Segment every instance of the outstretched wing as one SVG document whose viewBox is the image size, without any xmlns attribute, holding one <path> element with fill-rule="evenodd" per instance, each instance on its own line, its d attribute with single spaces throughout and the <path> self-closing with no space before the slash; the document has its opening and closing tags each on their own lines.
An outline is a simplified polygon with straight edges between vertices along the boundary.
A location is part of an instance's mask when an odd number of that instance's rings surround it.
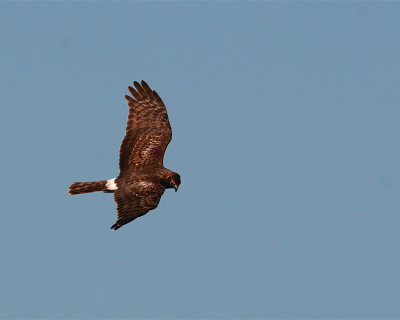
<svg viewBox="0 0 400 320">
<path fill-rule="evenodd" d="M 149 211 L 156 208 L 165 189 L 160 185 L 142 182 L 143 186 L 139 185 L 139 192 L 135 194 L 132 191 L 125 187 L 117 189 L 114 193 L 114 199 L 117 205 L 117 222 L 110 228 L 116 230 L 122 226 L 145 214 Z"/>
<path fill-rule="evenodd" d="M 142 80 L 140 85 L 136 80 L 133 84 L 136 90 L 132 87 L 128 87 L 132 97 L 126 95 L 125 97 L 128 101 L 129 111 L 125 137 L 122 142 L 120 150 L 120 159 L 119 163 L 120 167 L 121 175 L 129 171 L 134 171 L 144 166 L 162 166 L 164 153 L 166 148 L 170 141 L 172 136 L 171 130 L 166 109 L 161 99 L 155 91 L 151 90 L 149 86 Z"/>
</svg>

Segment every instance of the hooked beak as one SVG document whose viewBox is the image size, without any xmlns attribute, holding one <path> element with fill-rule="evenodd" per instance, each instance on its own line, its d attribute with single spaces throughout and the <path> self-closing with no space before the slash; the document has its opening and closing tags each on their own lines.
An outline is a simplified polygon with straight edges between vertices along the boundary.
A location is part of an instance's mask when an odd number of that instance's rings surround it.
<svg viewBox="0 0 400 320">
<path fill-rule="evenodd" d="M 175 189 L 175 193 L 178 189 L 178 186 L 175 184 L 174 183 L 173 188 Z"/>
</svg>

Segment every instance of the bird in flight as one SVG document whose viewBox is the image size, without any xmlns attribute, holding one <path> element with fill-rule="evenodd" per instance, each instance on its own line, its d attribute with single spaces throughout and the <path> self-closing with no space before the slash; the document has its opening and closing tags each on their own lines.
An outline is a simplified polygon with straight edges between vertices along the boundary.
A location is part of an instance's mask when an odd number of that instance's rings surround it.
<svg viewBox="0 0 400 320">
<path fill-rule="evenodd" d="M 172 132 L 165 106 L 158 94 L 149 87 L 145 81 L 139 82 L 133 82 L 134 88 L 129 85 L 128 89 L 132 96 L 124 95 L 128 103 L 129 110 L 125 136 L 120 147 L 119 158 L 120 173 L 118 177 L 106 180 L 87 182 L 74 182 L 69 186 L 68 193 L 72 195 L 101 191 L 114 194 L 114 200 L 117 206 L 117 221 L 110 228 L 115 230 L 152 210 L 156 208 L 166 188 L 174 188 L 176 192 L 181 182 L 179 174 L 163 167 L 163 159 L 165 151 L 172 137 Z"/>
</svg>

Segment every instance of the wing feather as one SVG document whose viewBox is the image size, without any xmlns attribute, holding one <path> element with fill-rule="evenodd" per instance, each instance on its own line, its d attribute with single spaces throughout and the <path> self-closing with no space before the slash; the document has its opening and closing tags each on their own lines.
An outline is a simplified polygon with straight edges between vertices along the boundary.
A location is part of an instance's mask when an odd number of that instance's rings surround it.
<svg viewBox="0 0 400 320">
<path fill-rule="evenodd" d="M 117 220 L 111 228 L 115 230 L 128 223 L 145 214 L 149 211 L 156 208 L 165 189 L 161 186 L 153 183 L 139 182 L 137 186 L 138 191 L 135 193 L 127 187 L 118 188 L 114 193 L 114 199 L 117 205 Z"/>
<path fill-rule="evenodd" d="M 145 91 L 141 85 L 136 81 L 133 82 L 135 83 L 133 83 L 137 91 L 144 99 L 148 98 L 148 97 Z"/>
<path fill-rule="evenodd" d="M 128 102 L 129 103 L 133 103 L 136 101 L 130 96 L 126 95 L 124 96 L 125 98 Z"/>
<path fill-rule="evenodd" d="M 128 102 L 129 110 L 126 129 L 126 134 L 122 142 L 120 150 L 120 159 L 119 163 L 120 167 L 121 175 L 141 169 L 145 166 L 162 166 L 165 151 L 171 139 L 172 134 L 167 112 L 164 103 L 157 93 L 150 88 L 143 80 L 140 85 L 136 80 L 133 84 L 134 88 L 129 85 L 128 89 L 132 96 L 124 96 Z"/>
<path fill-rule="evenodd" d="M 142 80 L 141 85 L 142 83 L 142 87 L 145 93 L 148 97 L 153 97 L 153 92 L 152 90 L 144 80 Z"/>
<path fill-rule="evenodd" d="M 141 96 L 133 87 L 129 86 L 128 85 L 128 89 L 134 98 L 139 101 L 140 99 L 141 101 Z M 131 102 L 136 102 L 134 101 L 136 100 L 132 99 L 133 101 Z"/>
</svg>

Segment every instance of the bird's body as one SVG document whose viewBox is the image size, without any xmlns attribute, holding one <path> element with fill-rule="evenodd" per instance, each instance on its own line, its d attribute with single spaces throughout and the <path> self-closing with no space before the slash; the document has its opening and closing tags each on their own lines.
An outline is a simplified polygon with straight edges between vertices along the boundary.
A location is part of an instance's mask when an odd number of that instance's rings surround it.
<svg viewBox="0 0 400 320">
<path fill-rule="evenodd" d="M 132 97 L 124 96 L 128 101 L 129 110 L 126 133 L 121 145 L 119 162 L 120 172 L 118 177 L 111 179 L 92 182 L 75 182 L 70 185 L 68 192 L 74 194 L 102 191 L 108 193 L 114 193 L 114 199 L 117 205 L 118 220 L 111 228 L 115 230 L 137 218 L 156 208 L 166 188 L 172 188 L 177 190 L 180 184 L 180 175 L 163 167 L 163 158 L 165 150 L 172 137 L 171 129 L 166 109 L 161 99 L 156 92 L 152 90 L 143 80 L 141 84 L 134 82 L 134 88 L 128 87 Z"/>
</svg>

